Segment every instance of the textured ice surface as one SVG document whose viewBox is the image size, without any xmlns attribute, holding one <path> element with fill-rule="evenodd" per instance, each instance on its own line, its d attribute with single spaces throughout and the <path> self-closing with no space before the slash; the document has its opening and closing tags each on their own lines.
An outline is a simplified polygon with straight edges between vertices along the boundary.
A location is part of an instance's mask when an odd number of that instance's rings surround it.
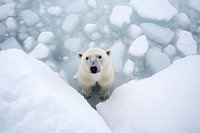
<svg viewBox="0 0 200 133">
<path fill-rule="evenodd" d="M 200 120 L 199 112 L 200 103 L 197 101 L 200 101 L 200 88 L 199 90 L 200 82 L 200 70 L 199 72 L 200 64 L 200 56 L 191 56 L 174 62 L 171 66 L 149 78 L 138 81 L 131 81 L 121 86 L 114 91 L 110 99 L 97 105 L 97 109 L 99 113 L 104 119 L 108 125 L 111 129 L 113 133 L 131 133 L 135 132 L 144 133 L 167 133 L 200 132 L 200 126 L 199 128 Z"/>
<path fill-rule="evenodd" d="M 81 133 L 85 132 L 86 133 L 111 133 L 109 129 L 103 120 L 94 109 L 93 110 L 90 106 L 80 94 L 75 90 L 59 78 L 58 74 L 54 72 L 42 62 L 35 59 L 29 56 L 20 50 L 9 50 L 0 52 L 0 106 L 1 104 L 0 113 L 0 124 L 1 122 L 0 131 L 2 133 L 25 133 L 29 132 L 40 133 L 59 133 L 63 132 L 70 133 L 75 133 L 73 132 Z"/>
<path fill-rule="evenodd" d="M 137 11 L 137 12 L 141 17 L 154 20 L 163 21 L 168 21 L 178 12 L 177 9 L 172 6 L 168 1 L 169 0 L 131 0 L 130 3 L 129 3 L 132 8 Z"/>
</svg>

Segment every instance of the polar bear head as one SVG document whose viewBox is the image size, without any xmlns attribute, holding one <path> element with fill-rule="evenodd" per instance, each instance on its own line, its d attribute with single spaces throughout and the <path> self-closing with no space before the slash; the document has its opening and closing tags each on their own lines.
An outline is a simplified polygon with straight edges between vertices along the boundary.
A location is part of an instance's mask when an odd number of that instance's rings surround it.
<svg viewBox="0 0 200 133">
<path fill-rule="evenodd" d="M 81 61 L 80 60 L 80 65 L 88 72 L 92 74 L 96 74 L 102 71 L 107 66 L 109 62 L 109 59 L 111 52 L 112 51 L 108 50 L 106 51 L 100 48 L 91 48 L 89 49 L 83 53 L 78 52 L 78 57 L 79 57 Z"/>
</svg>

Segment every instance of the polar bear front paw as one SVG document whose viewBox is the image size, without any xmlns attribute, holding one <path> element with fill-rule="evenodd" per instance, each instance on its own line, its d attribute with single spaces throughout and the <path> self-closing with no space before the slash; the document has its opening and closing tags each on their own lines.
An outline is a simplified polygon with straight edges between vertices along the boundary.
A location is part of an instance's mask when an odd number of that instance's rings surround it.
<svg viewBox="0 0 200 133">
<path fill-rule="evenodd" d="M 100 90 L 99 95 L 100 99 L 104 101 L 108 99 L 109 98 L 109 94 L 104 92 L 101 92 Z"/>
<path fill-rule="evenodd" d="M 90 99 L 92 94 L 91 92 L 89 93 L 83 93 L 84 98 L 86 99 Z"/>
</svg>

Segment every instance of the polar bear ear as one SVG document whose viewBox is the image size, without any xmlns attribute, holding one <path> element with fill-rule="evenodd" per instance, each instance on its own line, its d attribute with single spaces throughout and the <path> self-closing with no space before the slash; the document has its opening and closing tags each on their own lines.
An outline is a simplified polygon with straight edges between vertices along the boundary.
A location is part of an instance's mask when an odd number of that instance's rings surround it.
<svg viewBox="0 0 200 133">
<path fill-rule="evenodd" d="M 109 57 L 111 55 L 111 51 L 110 50 L 106 50 L 106 53 Z"/>
<path fill-rule="evenodd" d="M 79 52 L 77 55 L 79 59 L 82 57 L 83 53 Z"/>
</svg>

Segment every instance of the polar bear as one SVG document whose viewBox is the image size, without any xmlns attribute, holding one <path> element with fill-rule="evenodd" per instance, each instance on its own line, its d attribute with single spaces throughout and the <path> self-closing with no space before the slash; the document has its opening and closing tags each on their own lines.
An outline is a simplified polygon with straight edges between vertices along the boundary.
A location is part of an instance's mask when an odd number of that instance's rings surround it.
<svg viewBox="0 0 200 133">
<path fill-rule="evenodd" d="M 97 83 L 100 87 L 100 90 L 98 94 L 99 94 L 101 100 L 105 100 L 109 98 L 109 89 L 111 88 L 114 81 L 114 73 L 113 68 L 111 64 L 110 59 L 111 51 L 108 50 L 106 51 L 100 48 L 91 48 L 89 49 L 83 53 L 78 52 L 78 58 L 80 59 L 79 68 L 78 66 L 77 76 L 78 82 L 82 90 L 82 92 L 85 98 L 88 99 L 91 97 L 92 93 L 92 87 L 94 87 Z"/>
</svg>

